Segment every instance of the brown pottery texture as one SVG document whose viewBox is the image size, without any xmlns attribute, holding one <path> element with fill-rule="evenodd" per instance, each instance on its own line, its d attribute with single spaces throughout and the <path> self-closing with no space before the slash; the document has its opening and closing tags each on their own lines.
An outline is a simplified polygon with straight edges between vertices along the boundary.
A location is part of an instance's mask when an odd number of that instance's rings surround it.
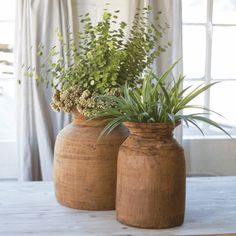
<svg viewBox="0 0 236 236">
<path fill-rule="evenodd" d="M 121 125 L 114 130 L 109 135 L 102 138 L 98 141 L 98 137 L 105 125 L 100 122 L 95 120 L 91 121 L 86 121 L 86 118 L 75 112 L 73 115 L 73 122 L 62 130 L 58 135 L 55 146 L 54 169 L 54 183 L 57 201 L 65 206 L 78 209 L 91 210 L 111 210 L 115 208 L 116 181 L 117 171 L 117 159 L 119 147 L 128 136 L 128 129 Z"/>
<path fill-rule="evenodd" d="M 173 137 L 173 125 L 165 123 L 144 123 L 126 122 L 125 124 L 128 128 L 130 132 L 129 136 L 121 146 L 119 152 L 118 158 L 117 189 L 116 207 L 117 213 L 117 220 L 128 225 L 144 228 L 168 228 L 181 225 L 184 221 L 185 203 L 185 160 L 183 148 L 177 142 Z"/>
</svg>

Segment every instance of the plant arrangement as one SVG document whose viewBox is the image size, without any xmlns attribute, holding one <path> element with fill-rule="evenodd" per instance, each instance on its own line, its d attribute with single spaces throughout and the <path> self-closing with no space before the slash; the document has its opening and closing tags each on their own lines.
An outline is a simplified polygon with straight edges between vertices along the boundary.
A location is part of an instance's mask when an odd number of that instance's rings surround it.
<svg viewBox="0 0 236 236">
<path fill-rule="evenodd" d="M 37 82 L 52 86 L 55 91 L 50 106 L 56 111 L 72 112 L 73 119 L 72 123 L 63 128 L 57 136 L 54 151 L 54 178 L 56 198 L 62 205 L 78 209 L 91 210 L 108 210 L 115 209 L 117 165 L 117 157 L 120 146 L 128 136 L 128 129 L 121 125 L 107 138 L 97 142 L 97 138 L 106 124 L 98 125 L 99 121 L 95 121 L 88 124 L 84 121 L 95 115 L 98 111 L 114 105 L 109 101 L 102 100 L 99 96 L 108 95 L 119 97 L 122 92 L 121 87 L 128 83 L 133 86 L 141 83 L 140 78 L 144 70 L 150 66 L 156 57 L 171 44 L 158 45 L 158 41 L 163 35 L 168 25 L 162 26 L 158 24 L 159 12 L 153 21 L 147 24 L 147 17 L 151 17 L 152 9 L 149 7 L 138 10 L 134 18 L 133 24 L 128 31 L 126 22 L 119 21 L 118 11 L 111 13 L 105 10 L 99 23 L 93 24 L 88 13 L 81 17 L 81 30 L 75 36 L 68 32 L 65 36 L 58 32 L 59 42 L 59 48 L 55 46 L 48 51 L 44 46 L 39 46 L 38 56 L 42 62 L 36 70 L 32 68 L 26 68 L 27 76 L 35 78 Z"/>
<path fill-rule="evenodd" d="M 220 114 L 202 106 L 194 105 L 189 104 L 192 100 L 218 82 L 211 83 L 207 85 L 202 84 L 195 88 L 190 86 L 183 90 L 181 86 L 185 76 L 180 75 L 177 79 L 173 78 L 170 80 L 172 71 L 178 62 L 177 61 L 170 66 L 159 78 L 151 71 L 145 74 L 141 86 L 133 86 L 126 83 L 123 89 L 122 95 L 118 97 L 109 95 L 99 97 L 103 100 L 112 104 L 112 106 L 110 106 L 105 109 L 99 111 L 95 116 L 96 118 L 101 117 L 105 118 L 103 121 L 108 123 L 102 132 L 100 136 L 104 135 L 105 133 L 109 134 L 115 127 L 124 122 L 160 123 L 171 123 L 175 127 L 181 120 L 185 122 L 188 127 L 190 123 L 198 128 L 203 135 L 205 135 L 197 123 L 197 121 L 202 121 L 219 129 L 229 135 L 219 124 L 205 116 L 207 114 L 214 113 L 220 116 Z M 182 111 L 187 109 L 193 109 L 202 111 L 198 113 L 182 114 Z"/>
<path fill-rule="evenodd" d="M 76 109 L 84 116 L 89 117 L 95 114 L 99 110 L 112 105 L 105 100 L 97 99 L 99 95 L 110 95 L 118 97 L 122 92 L 120 88 L 126 83 L 136 85 L 140 83 L 140 76 L 145 68 L 149 67 L 157 56 L 167 48 L 170 44 L 169 42 L 162 46 L 157 46 L 157 42 L 163 35 L 168 27 L 168 25 L 161 26 L 158 23 L 159 16 L 162 12 L 158 12 L 152 23 L 147 23 L 147 19 L 150 15 L 152 11 L 151 7 L 137 10 L 128 38 L 125 35 L 127 25 L 124 21 L 119 22 L 118 11 L 111 13 L 105 10 L 101 21 L 93 25 L 91 19 L 88 13 L 81 17 L 82 30 L 78 32 L 75 37 L 69 33 L 69 43 L 65 43 L 62 33 L 57 33 L 63 49 L 66 55 L 66 63 L 64 58 L 60 57 L 56 47 L 53 47 L 47 54 L 44 49 L 44 46 L 39 46 L 38 55 L 44 58 L 45 62 L 40 65 L 42 73 L 38 76 L 32 69 L 30 72 L 31 76 L 35 76 L 38 82 L 43 82 L 50 85 L 54 88 L 55 92 L 50 106 L 56 111 L 62 110 L 66 112 L 70 112 Z"/>
<path fill-rule="evenodd" d="M 129 129 L 129 135 L 119 148 L 117 167 L 116 204 L 116 217 L 119 222 L 136 227 L 147 228 L 168 228 L 178 226 L 182 224 L 184 220 L 185 205 L 186 179 L 185 161 L 184 150 L 173 137 L 173 131 L 178 124 L 182 121 L 189 125 L 189 123 L 193 124 L 203 133 L 197 122 L 202 121 L 219 129 L 229 135 L 219 124 L 204 115 L 214 112 L 204 107 L 190 104 L 192 100 L 215 84 L 213 83 L 206 85 L 202 84 L 196 88 L 188 87 L 183 90 L 181 85 L 184 78 L 181 74 L 178 78 L 171 77 L 171 73 L 178 61 L 173 64 L 158 78 L 152 71 L 147 71 L 143 77 L 143 82 L 139 85 L 125 84 L 119 97 L 108 95 L 100 96 L 101 99 L 113 105 L 99 111 L 92 119 L 103 118 L 102 121 L 106 125 L 100 133 L 100 137 L 105 134 L 109 134 L 113 130 L 122 123 Z M 189 114 L 182 114 L 181 111 L 190 109 Z M 199 110 L 195 113 L 190 113 L 193 108 Z"/>
</svg>

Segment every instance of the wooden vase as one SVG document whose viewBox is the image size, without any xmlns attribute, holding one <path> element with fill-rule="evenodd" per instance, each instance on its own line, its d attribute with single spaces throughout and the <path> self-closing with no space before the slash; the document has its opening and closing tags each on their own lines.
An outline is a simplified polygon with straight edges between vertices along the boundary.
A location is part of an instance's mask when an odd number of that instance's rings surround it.
<svg viewBox="0 0 236 236">
<path fill-rule="evenodd" d="M 165 123 L 134 123 L 128 122 L 124 124 L 127 126 L 130 132 L 129 136 L 120 148 L 118 158 L 117 191 L 116 205 L 117 215 L 117 220 L 127 225 L 145 228 L 168 228 L 181 225 L 184 221 L 185 203 L 185 160 L 183 148 L 177 142 L 173 137 L 173 125 Z"/>
<path fill-rule="evenodd" d="M 128 129 L 122 125 L 118 127 L 109 135 L 102 138 L 98 141 L 98 137 L 105 125 L 96 120 L 90 121 L 86 121 L 86 118 L 77 112 L 73 113 L 73 122 L 64 128 L 57 137 L 55 146 L 54 167 L 54 182 L 56 197 L 59 203 L 65 206 L 78 209 L 91 210 L 111 210 L 115 208 L 116 179 L 117 173 L 117 159 L 119 147 L 128 136 Z"/>
</svg>

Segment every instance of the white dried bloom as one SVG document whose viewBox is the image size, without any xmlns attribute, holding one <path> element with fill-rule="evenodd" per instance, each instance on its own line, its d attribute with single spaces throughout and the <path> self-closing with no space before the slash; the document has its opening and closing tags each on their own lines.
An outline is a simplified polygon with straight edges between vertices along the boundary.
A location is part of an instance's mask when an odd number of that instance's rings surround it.
<svg viewBox="0 0 236 236">
<path fill-rule="evenodd" d="M 85 92 L 84 90 L 81 96 L 81 97 L 85 99 L 89 97 L 90 97 L 91 94 L 89 90 L 85 90 Z"/>
</svg>

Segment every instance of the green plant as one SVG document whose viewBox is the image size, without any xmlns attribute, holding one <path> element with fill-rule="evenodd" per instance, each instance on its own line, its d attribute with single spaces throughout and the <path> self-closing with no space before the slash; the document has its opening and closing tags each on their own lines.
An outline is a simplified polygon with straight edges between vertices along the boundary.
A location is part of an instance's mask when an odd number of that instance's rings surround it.
<svg viewBox="0 0 236 236">
<path fill-rule="evenodd" d="M 82 30 L 76 33 L 76 37 L 69 33 L 69 43 L 66 43 L 62 34 L 58 32 L 58 36 L 61 43 L 61 49 L 66 53 L 66 59 L 59 56 L 58 50 L 55 46 L 46 54 L 43 46 L 39 46 L 38 55 L 46 60 L 39 69 L 44 73 L 36 74 L 31 69 L 30 74 L 34 76 L 38 82 L 43 82 L 52 86 L 55 90 L 55 94 L 52 100 L 52 108 L 57 111 L 62 110 L 70 112 L 77 107 L 78 111 L 89 117 L 94 114 L 97 108 L 100 109 L 109 106 L 106 101 L 97 100 L 97 96 L 106 94 L 117 96 L 121 94 L 120 87 L 127 82 L 134 85 L 140 83 L 139 79 L 144 69 L 151 65 L 155 58 L 168 47 L 170 43 L 161 46 L 156 43 L 163 35 L 168 27 L 168 25 L 160 26 L 158 22 L 160 11 L 152 22 L 147 23 L 147 18 L 151 16 L 152 10 L 150 7 L 137 10 L 128 38 L 125 35 L 127 24 L 124 22 L 119 22 L 118 11 L 113 14 L 105 10 L 101 21 L 93 25 L 90 17 L 88 13 L 81 17 Z"/>
<path fill-rule="evenodd" d="M 127 84 L 123 87 L 123 96 L 118 97 L 112 96 L 101 96 L 100 99 L 105 100 L 112 103 L 114 105 L 99 111 L 93 118 L 104 118 L 103 122 L 108 122 L 101 134 L 110 133 L 115 127 L 124 122 L 130 121 L 131 122 L 168 123 L 172 123 L 174 126 L 182 120 L 188 125 L 191 123 L 197 127 L 203 135 L 203 132 L 196 122 L 197 121 L 201 121 L 213 126 L 221 130 L 230 136 L 223 128 L 214 121 L 206 117 L 205 114 L 214 113 L 219 114 L 202 106 L 192 105 L 188 105 L 192 100 L 215 84 L 213 83 L 206 85 L 202 84 L 191 90 L 191 86 L 183 90 L 182 91 L 181 84 L 184 78 L 182 75 L 168 83 L 168 80 L 173 69 L 178 62 L 178 61 L 169 67 L 167 71 L 158 77 L 151 71 L 145 75 L 141 86 L 132 87 Z M 185 115 L 180 113 L 185 109 L 193 109 L 191 108 L 199 109 L 203 112 Z"/>
</svg>

